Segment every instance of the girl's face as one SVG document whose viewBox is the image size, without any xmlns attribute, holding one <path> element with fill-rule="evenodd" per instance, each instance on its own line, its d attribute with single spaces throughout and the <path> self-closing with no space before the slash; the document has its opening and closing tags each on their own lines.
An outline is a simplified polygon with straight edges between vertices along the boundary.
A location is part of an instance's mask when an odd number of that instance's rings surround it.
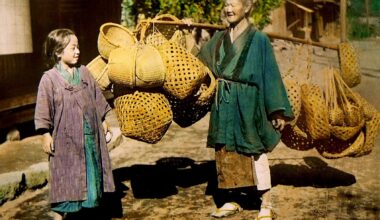
<svg viewBox="0 0 380 220">
<path fill-rule="evenodd" d="M 247 7 L 244 5 L 242 0 L 226 0 L 225 3 L 224 8 L 224 12 L 226 16 L 226 19 L 229 24 L 235 25 L 245 18 Z"/>
<path fill-rule="evenodd" d="M 60 60 L 61 63 L 68 66 L 72 66 L 76 64 L 78 62 L 80 53 L 78 41 L 77 37 L 74 35 L 70 35 L 70 39 L 69 43 L 60 54 L 57 55 Z"/>
</svg>

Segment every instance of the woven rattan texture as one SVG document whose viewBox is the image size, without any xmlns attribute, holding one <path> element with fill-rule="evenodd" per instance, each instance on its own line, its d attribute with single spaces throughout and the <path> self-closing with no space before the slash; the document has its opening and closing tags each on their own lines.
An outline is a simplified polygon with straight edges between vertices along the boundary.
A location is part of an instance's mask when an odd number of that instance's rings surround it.
<svg viewBox="0 0 380 220">
<path fill-rule="evenodd" d="M 340 158 L 348 156 L 355 156 L 362 152 L 365 141 L 365 136 L 363 132 L 360 132 L 354 139 L 348 142 L 344 142 L 338 139 L 332 138 L 324 144 L 322 144 L 317 148 L 323 157 L 334 159 Z M 335 146 L 339 146 L 342 147 L 343 145 L 343 150 L 339 151 Z"/>
<path fill-rule="evenodd" d="M 168 42 L 158 47 L 160 53 L 166 67 L 166 78 L 163 87 L 166 92 L 175 97 L 179 99 L 184 99 L 194 93 L 194 91 L 197 91 L 202 81 L 206 74 L 204 66 L 197 58 L 185 49 L 176 43 L 172 42 Z"/>
<path fill-rule="evenodd" d="M 284 83 L 287 91 L 287 95 L 290 102 L 293 113 L 295 118 L 290 122 L 293 126 L 295 124 L 299 116 L 301 109 L 301 87 L 298 82 L 294 79 L 289 77 L 287 77 L 284 79 Z"/>
<path fill-rule="evenodd" d="M 361 82 L 361 76 L 360 72 L 358 56 L 356 51 L 354 47 L 351 43 L 345 42 L 347 43 L 343 43 L 339 44 L 339 58 L 342 77 L 343 79 L 349 87 L 353 87 L 357 85 Z"/>
<path fill-rule="evenodd" d="M 307 134 L 308 132 L 314 140 L 323 139 L 329 138 L 330 134 L 330 127 L 328 119 L 328 110 L 323 97 L 322 92 L 319 86 L 312 84 L 303 84 L 301 87 L 302 96 L 301 103 L 302 101 L 302 106 L 305 112 L 305 118 L 307 130 Z"/>
<path fill-rule="evenodd" d="M 90 72 L 98 84 L 98 85 L 102 90 L 106 90 L 110 85 L 111 83 L 108 76 L 108 72 L 107 61 L 104 59 L 103 59 L 100 55 L 95 58 L 89 63 L 88 62 L 87 67 L 90 71 Z"/>
<path fill-rule="evenodd" d="M 115 107 L 122 134 L 128 137 L 149 143 L 155 143 L 162 139 L 162 138 L 171 124 L 173 115 L 168 101 L 164 95 L 160 93 L 152 93 L 135 91 L 134 93 L 121 96 L 115 99 Z"/>
</svg>

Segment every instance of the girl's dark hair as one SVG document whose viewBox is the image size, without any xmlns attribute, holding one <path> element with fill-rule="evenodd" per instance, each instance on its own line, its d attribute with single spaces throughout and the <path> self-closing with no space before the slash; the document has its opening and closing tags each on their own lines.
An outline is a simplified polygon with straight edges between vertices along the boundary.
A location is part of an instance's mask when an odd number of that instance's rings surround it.
<svg viewBox="0 0 380 220">
<path fill-rule="evenodd" d="M 44 57 L 46 60 L 46 64 L 47 68 L 50 68 L 54 66 L 59 60 L 57 54 L 61 54 L 64 49 L 69 44 L 71 35 L 75 35 L 74 31 L 73 31 L 69 29 L 55 29 L 49 33 L 43 45 L 43 51 Z"/>
</svg>

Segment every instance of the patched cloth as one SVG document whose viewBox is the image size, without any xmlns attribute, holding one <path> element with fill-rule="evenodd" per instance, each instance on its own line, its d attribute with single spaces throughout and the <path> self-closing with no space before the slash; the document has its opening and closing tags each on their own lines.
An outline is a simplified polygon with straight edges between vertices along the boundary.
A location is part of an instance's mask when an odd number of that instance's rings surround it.
<svg viewBox="0 0 380 220">
<path fill-rule="evenodd" d="M 232 151 L 226 151 L 226 147 L 222 147 L 215 150 L 215 156 L 217 172 L 218 184 L 218 188 L 225 188 L 223 189 L 255 186 L 254 175 L 255 170 L 254 167 L 254 161 L 253 157 L 248 155 L 242 154 Z"/>
</svg>

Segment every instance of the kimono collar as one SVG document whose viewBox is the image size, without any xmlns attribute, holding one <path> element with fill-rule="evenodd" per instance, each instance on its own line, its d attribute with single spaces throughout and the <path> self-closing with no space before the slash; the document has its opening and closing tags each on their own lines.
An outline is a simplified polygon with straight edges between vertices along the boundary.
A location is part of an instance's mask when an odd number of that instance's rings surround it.
<svg viewBox="0 0 380 220">
<path fill-rule="evenodd" d="M 228 72 L 233 73 L 233 80 L 238 80 L 238 75 L 241 69 L 244 65 L 245 59 L 251 44 L 251 42 L 256 31 L 256 29 L 251 25 L 249 25 L 235 40 L 232 44 L 231 40 L 227 30 L 221 38 L 224 53 L 224 57 L 220 56 L 218 47 L 217 52 L 216 60 L 217 59 L 219 60 L 215 61 L 220 64 L 219 69 L 219 75 L 224 72 Z M 235 63 L 231 63 L 234 57 Z M 238 59 L 236 59 L 236 56 L 238 56 Z"/>
<path fill-rule="evenodd" d="M 66 70 L 64 69 L 60 63 L 57 63 L 56 66 L 56 68 L 62 77 L 71 85 L 79 85 L 80 83 L 80 76 L 79 71 L 77 67 L 74 67 L 74 69 L 73 74 L 71 74 Z"/>
</svg>

